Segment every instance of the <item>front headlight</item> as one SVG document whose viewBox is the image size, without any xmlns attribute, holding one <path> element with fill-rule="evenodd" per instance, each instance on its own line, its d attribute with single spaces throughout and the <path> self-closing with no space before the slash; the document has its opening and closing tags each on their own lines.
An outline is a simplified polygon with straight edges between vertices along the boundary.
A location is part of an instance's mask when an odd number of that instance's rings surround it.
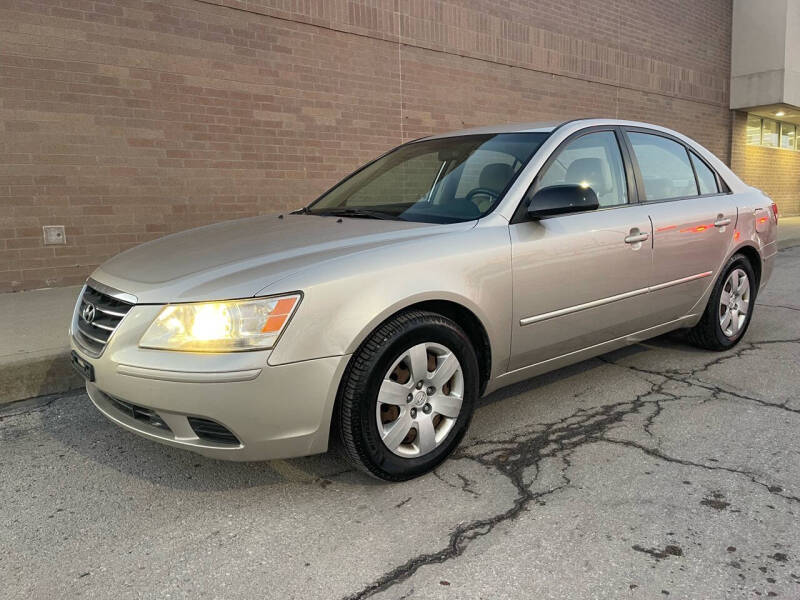
<svg viewBox="0 0 800 600">
<path fill-rule="evenodd" d="M 140 340 L 140 347 L 157 349 L 202 352 L 232 352 L 272 348 L 300 301 L 300 294 L 280 297 L 167 305 L 153 322 Z"/>
</svg>

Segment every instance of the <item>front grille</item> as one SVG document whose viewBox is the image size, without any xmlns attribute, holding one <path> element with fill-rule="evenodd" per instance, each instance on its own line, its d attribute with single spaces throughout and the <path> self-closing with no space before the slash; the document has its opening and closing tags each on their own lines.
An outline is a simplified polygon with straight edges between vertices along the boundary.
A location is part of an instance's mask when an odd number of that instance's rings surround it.
<svg viewBox="0 0 800 600">
<path fill-rule="evenodd" d="M 120 411 L 137 420 L 158 428 L 171 432 L 168 426 L 155 411 L 151 409 L 132 404 L 111 396 L 105 395 Z"/>
<path fill-rule="evenodd" d="M 74 332 L 75 336 L 82 346 L 96 355 L 100 355 L 122 319 L 134 305 L 98 291 L 87 285 L 78 305 Z"/>
<path fill-rule="evenodd" d="M 214 421 L 197 417 L 188 417 L 188 422 L 197 436 L 202 439 L 219 443 L 237 445 L 241 444 L 232 432 L 222 425 Z"/>
</svg>

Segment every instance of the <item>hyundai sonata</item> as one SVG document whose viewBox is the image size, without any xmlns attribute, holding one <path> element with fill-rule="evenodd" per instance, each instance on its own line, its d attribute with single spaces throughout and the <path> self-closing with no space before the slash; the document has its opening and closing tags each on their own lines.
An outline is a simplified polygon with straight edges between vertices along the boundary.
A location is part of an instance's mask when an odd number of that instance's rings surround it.
<svg viewBox="0 0 800 600">
<path fill-rule="evenodd" d="M 356 171 L 306 207 L 296 211 L 220 223 L 167 236 L 119 254 L 95 270 L 80 295 L 71 325 L 72 364 L 86 378 L 88 395 L 102 413 L 121 426 L 150 439 L 222 459 L 255 460 L 321 453 L 335 441 L 354 464 L 376 477 L 394 481 L 412 478 L 433 469 L 451 453 L 465 434 L 478 398 L 503 386 L 676 329 L 686 329 L 688 341 L 710 350 L 728 350 L 745 335 L 758 293 L 770 276 L 776 251 L 777 209 L 767 196 L 744 183 L 713 154 L 689 138 L 659 126 L 608 119 L 580 119 L 562 123 L 488 127 L 429 137 L 403 144 Z"/>
</svg>

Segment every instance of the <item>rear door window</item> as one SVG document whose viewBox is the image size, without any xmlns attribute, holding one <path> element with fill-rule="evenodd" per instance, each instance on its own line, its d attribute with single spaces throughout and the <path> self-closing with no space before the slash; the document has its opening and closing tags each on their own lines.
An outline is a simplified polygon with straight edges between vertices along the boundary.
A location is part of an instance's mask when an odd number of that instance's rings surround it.
<svg viewBox="0 0 800 600">
<path fill-rule="evenodd" d="M 642 177 L 647 201 L 652 201 L 694 196 L 698 195 L 698 187 L 686 148 L 681 144 L 662 136 L 637 132 L 627 132 Z"/>
</svg>

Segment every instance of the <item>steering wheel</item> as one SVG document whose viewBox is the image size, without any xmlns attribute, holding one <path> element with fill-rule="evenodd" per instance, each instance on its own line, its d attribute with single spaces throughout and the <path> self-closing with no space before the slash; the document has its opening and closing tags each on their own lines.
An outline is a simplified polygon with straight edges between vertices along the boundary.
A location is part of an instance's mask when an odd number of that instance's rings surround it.
<svg viewBox="0 0 800 600">
<path fill-rule="evenodd" d="M 499 197 L 500 193 L 490 188 L 482 187 L 472 189 L 467 195 L 463 198 L 472 205 L 481 213 L 485 212 Z M 489 204 L 485 208 L 481 207 L 482 202 L 475 202 L 473 198 L 479 195 L 487 196 L 489 200 Z"/>
<path fill-rule="evenodd" d="M 500 193 L 492 189 L 483 187 L 473 188 L 465 197 L 465 201 L 466 200 L 475 204 L 473 201 L 473 197 L 480 194 L 489 196 L 493 202 L 499 198 Z"/>
</svg>

